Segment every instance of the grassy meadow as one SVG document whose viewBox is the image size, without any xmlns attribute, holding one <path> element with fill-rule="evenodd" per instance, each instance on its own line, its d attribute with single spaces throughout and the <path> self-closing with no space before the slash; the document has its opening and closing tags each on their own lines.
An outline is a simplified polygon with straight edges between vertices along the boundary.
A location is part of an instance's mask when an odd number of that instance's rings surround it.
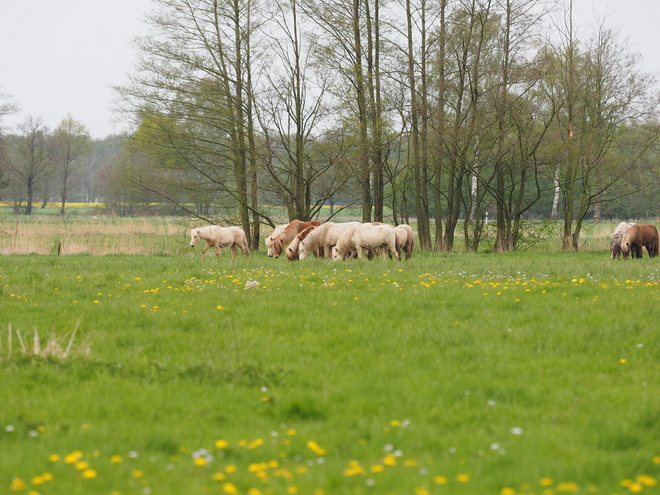
<svg viewBox="0 0 660 495">
<path fill-rule="evenodd" d="M 5 222 L 0 239 L 0 433 L 0 492 L 50 495 L 69 494 L 360 494 L 454 494 L 533 495 L 659 493 L 660 463 L 660 262 L 656 259 L 610 261 L 607 235 L 593 232 L 581 253 L 562 253 L 550 248 L 507 254 L 416 253 L 409 262 L 307 260 L 296 263 L 266 257 L 264 250 L 230 264 L 230 254 L 200 260 L 201 247 L 188 248 L 185 221 L 145 223 L 127 234 L 127 222 L 71 220 L 65 232 L 46 221 L 30 229 L 19 223 Z M 28 240 L 46 247 L 11 251 L 11 246 L 30 245 Z"/>
</svg>

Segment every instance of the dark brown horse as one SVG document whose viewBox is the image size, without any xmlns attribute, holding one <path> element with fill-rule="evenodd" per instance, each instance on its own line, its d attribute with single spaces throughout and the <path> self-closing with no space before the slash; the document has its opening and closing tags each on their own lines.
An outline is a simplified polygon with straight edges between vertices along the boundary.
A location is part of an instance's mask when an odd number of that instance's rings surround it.
<svg viewBox="0 0 660 495">
<path fill-rule="evenodd" d="M 283 250 L 285 245 L 289 244 L 299 233 L 308 227 L 313 226 L 320 226 L 322 222 L 316 221 L 303 222 L 299 220 L 293 220 L 277 235 L 272 237 L 272 243 L 270 251 L 272 251 L 272 257 L 279 257 Z"/>
<path fill-rule="evenodd" d="M 624 254 L 624 259 L 629 252 L 633 258 L 642 258 L 642 247 L 646 247 L 648 253 L 650 258 L 657 257 L 659 249 L 659 234 L 657 228 L 651 224 L 635 224 L 630 226 L 627 232 L 623 237 L 621 243 L 621 249 Z"/>
</svg>

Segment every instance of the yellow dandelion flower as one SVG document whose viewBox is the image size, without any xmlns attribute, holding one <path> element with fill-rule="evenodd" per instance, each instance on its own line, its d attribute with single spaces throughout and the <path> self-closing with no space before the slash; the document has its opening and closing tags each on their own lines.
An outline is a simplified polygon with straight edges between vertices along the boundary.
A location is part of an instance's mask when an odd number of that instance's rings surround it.
<svg viewBox="0 0 660 495">
<path fill-rule="evenodd" d="M 228 446 L 228 442 L 222 439 L 220 439 L 215 442 L 215 444 L 216 448 L 221 449 L 223 449 L 227 447 Z"/>
<path fill-rule="evenodd" d="M 314 491 L 314 495 L 326 495 L 326 491 L 322 489 L 315 489 Z"/>
<path fill-rule="evenodd" d="M 643 474 L 639 476 L 638 475 L 637 481 L 642 484 L 646 486 L 655 486 L 657 485 L 657 481 L 656 479 L 644 474 Z"/>
<path fill-rule="evenodd" d="M 464 483 L 469 481 L 470 479 L 470 475 L 465 473 L 461 474 L 459 474 L 456 476 L 456 480 Z"/>
<path fill-rule="evenodd" d="M 268 462 L 268 467 L 272 469 L 274 469 L 278 467 L 279 466 L 279 462 L 276 460 L 272 460 Z"/>
<path fill-rule="evenodd" d="M 418 466 L 418 464 L 416 460 L 410 459 L 408 459 L 404 461 L 404 465 L 410 467 L 414 467 Z"/>
<path fill-rule="evenodd" d="M 576 483 L 572 482 L 567 482 L 565 483 L 561 483 L 557 485 L 557 491 L 563 492 L 566 491 L 572 492 L 577 491 L 579 487 Z"/>
<path fill-rule="evenodd" d="M 632 480 L 628 479 L 623 479 L 622 481 L 621 479 L 620 485 L 623 487 L 629 487 L 633 482 Z"/>
<path fill-rule="evenodd" d="M 387 466 L 393 466 L 397 464 L 396 457 L 392 454 L 388 454 L 383 460 L 383 464 L 384 464 Z"/>
<path fill-rule="evenodd" d="M 98 474 L 96 470 L 92 469 L 85 469 L 82 473 L 83 480 L 84 479 L 91 479 L 96 478 Z"/>
<path fill-rule="evenodd" d="M 652 458 L 652 462 L 655 464 L 660 464 L 660 455 L 657 455 Z"/>
<path fill-rule="evenodd" d="M 48 458 L 49 461 L 55 463 L 53 462 L 57 462 L 60 460 L 60 456 L 57 454 L 50 454 Z"/>
<path fill-rule="evenodd" d="M 624 364 L 628 361 L 624 358 L 622 358 L 618 361 L 622 364 Z"/>
<path fill-rule="evenodd" d="M 296 466 L 295 472 L 299 474 L 303 474 L 307 472 L 307 468 L 304 466 L 298 466 L 297 468 Z"/>
<path fill-rule="evenodd" d="M 144 472 L 143 471 L 138 469 L 139 470 L 133 470 L 132 472 L 132 476 L 136 478 L 139 478 L 144 476 Z"/>
<path fill-rule="evenodd" d="M 429 494 L 428 490 L 422 487 L 416 487 L 415 490 L 415 495 L 429 495 Z"/>
<path fill-rule="evenodd" d="M 112 457 L 111 455 L 110 462 L 113 464 L 118 464 L 123 462 L 123 460 L 122 456 L 118 455 L 113 455 Z"/>
<path fill-rule="evenodd" d="M 225 472 L 229 474 L 236 472 L 238 469 L 236 465 L 230 464 L 225 467 Z"/>
<path fill-rule="evenodd" d="M 294 429 L 288 429 L 286 432 L 287 435 L 289 436 L 293 436 L 297 435 L 297 431 Z"/>
<path fill-rule="evenodd" d="M 298 487 L 296 486 L 290 486 L 286 488 L 286 493 L 290 495 L 294 495 L 298 493 L 299 491 Z"/>
<path fill-rule="evenodd" d="M 263 492 L 256 488 L 250 488 L 248 491 L 248 495 L 263 495 Z"/>
<path fill-rule="evenodd" d="M 396 427 L 400 426 L 401 424 L 399 420 L 391 420 L 390 423 L 391 426 Z"/>
<path fill-rule="evenodd" d="M 14 491 L 18 491 L 27 489 L 27 487 L 25 483 L 22 479 L 18 478 L 13 478 L 11 483 L 10 486 L 10 490 Z"/>
<path fill-rule="evenodd" d="M 214 473 L 212 477 L 214 481 L 222 481 L 226 480 L 227 476 L 223 473 Z"/>
<path fill-rule="evenodd" d="M 628 488 L 631 493 L 639 493 L 643 491 L 643 486 L 641 483 L 633 482 Z"/>
<path fill-rule="evenodd" d="M 239 493 L 237 487 L 232 483 L 227 482 L 222 485 L 222 488 L 225 493 L 232 495 L 237 494 Z"/>
<path fill-rule="evenodd" d="M 205 466 L 207 465 L 207 461 L 205 457 L 198 457 L 194 459 L 194 464 L 198 466 Z"/>
<path fill-rule="evenodd" d="M 376 473 L 383 472 L 385 468 L 384 467 L 382 464 L 378 464 L 371 466 L 370 471 Z"/>
<path fill-rule="evenodd" d="M 554 483 L 554 479 L 549 477 L 545 477 L 540 480 L 540 485 L 545 486 L 552 486 Z"/>
<path fill-rule="evenodd" d="M 83 453 L 80 451 L 73 451 L 65 456 L 64 461 L 65 459 L 65 463 L 70 464 L 74 464 L 80 460 L 83 456 Z"/>
<path fill-rule="evenodd" d="M 31 479 L 31 484 L 34 485 L 38 485 L 43 484 L 46 480 L 42 477 L 44 476 L 38 475 L 40 476 L 36 476 Z"/>
<path fill-rule="evenodd" d="M 307 447 L 311 449 L 313 451 L 319 456 L 325 455 L 326 451 L 317 444 L 317 442 L 311 440 L 307 442 Z"/>
<path fill-rule="evenodd" d="M 507 487 L 503 488 L 502 488 L 500 492 L 501 495 L 515 495 L 516 491 L 514 489 Z"/>
<path fill-rule="evenodd" d="M 80 461 L 75 464 L 75 469 L 81 471 L 87 469 L 89 466 L 90 465 L 86 462 L 84 461 Z"/>
</svg>

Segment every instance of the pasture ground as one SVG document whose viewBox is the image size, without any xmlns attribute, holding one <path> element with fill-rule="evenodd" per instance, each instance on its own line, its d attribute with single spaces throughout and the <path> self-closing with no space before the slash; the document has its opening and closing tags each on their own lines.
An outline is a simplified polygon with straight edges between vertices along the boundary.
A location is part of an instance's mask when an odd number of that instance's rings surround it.
<svg viewBox="0 0 660 495">
<path fill-rule="evenodd" d="M 151 494 L 213 493 L 268 494 L 536 494 L 584 493 L 615 494 L 660 492 L 660 434 L 660 261 L 654 260 L 611 261 L 605 249 L 575 253 L 444 254 L 416 252 L 409 262 L 307 260 L 298 264 L 265 257 L 264 250 L 230 264 L 229 254 L 200 261 L 200 247 L 177 254 L 46 255 L 18 254 L 0 256 L 0 492 L 44 494 Z"/>
</svg>

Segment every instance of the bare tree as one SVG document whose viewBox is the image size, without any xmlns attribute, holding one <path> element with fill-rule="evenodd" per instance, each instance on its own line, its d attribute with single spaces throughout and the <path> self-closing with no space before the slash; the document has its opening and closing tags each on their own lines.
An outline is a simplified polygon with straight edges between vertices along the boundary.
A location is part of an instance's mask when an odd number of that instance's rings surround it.
<svg viewBox="0 0 660 495">
<path fill-rule="evenodd" d="M 81 172 L 84 165 L 83 160 L 84 156 L 91 152 L 91 139 L 85 125 L 73 119 L 72 115 L 68 115 L 65 119 L 63 119 L 53 133 L 54 157 L 54 168 L 60 182 L 60 212 L 64 217 L 68 193 L 74 185 L 73 181 L 77 175 Z"/>
<path fill-rule="evenodd" d="M 21 133 L 13 142 L 9 167 L 10 173 L 16 177 L 19 183 L 23 185 L 26 196 L 26 205 L 25 214 L 31 215 L 36 187 L 52 172 L 53 156 L 51 138 L 48 128 L 44 126 L 41 119 L 29 116 L 18 126 Z"/>
</svg>

